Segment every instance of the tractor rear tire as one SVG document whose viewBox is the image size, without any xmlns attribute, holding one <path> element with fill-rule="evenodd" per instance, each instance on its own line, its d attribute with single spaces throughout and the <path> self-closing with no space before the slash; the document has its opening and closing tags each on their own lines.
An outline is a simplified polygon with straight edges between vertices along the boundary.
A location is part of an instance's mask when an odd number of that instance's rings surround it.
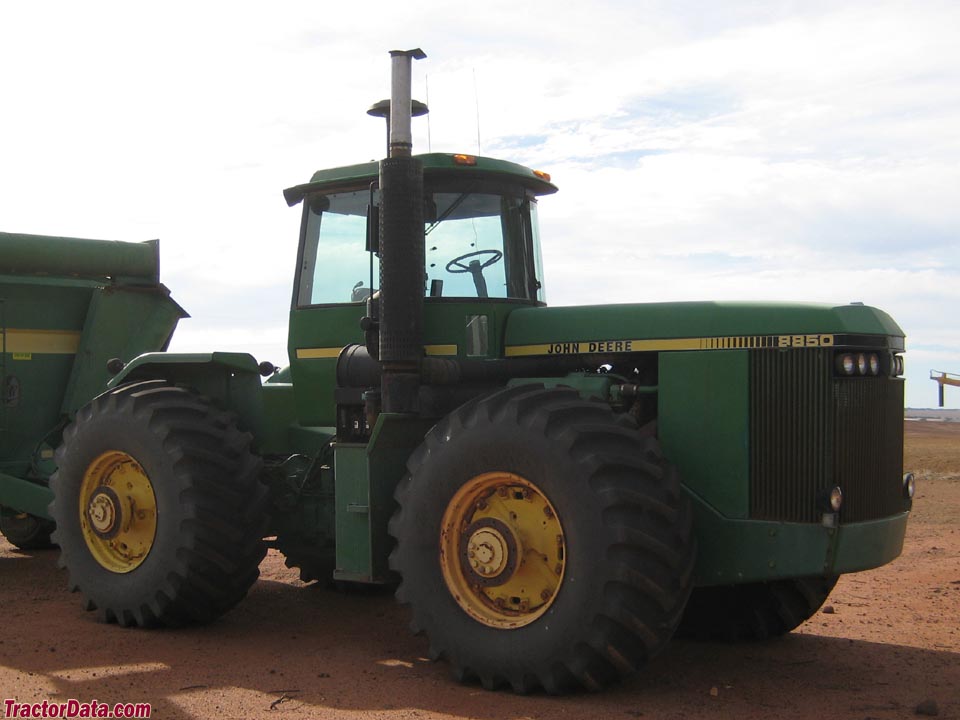
<svg viewBox="0 0 960 720">
<path fill-rule="evenodd" d="M 29 550 L 48 549 L 54 547 L 51 541 L 51 534 L 55 528 L 55 524 L 48 520 L 24 513 L 17 513 L 4 508 L 0 508 L 0 533 L 13 545 L 22 550 Z"/>
<path fill-rule="evenodd" d="M 762 640 L 783 635 L 790 632 L 815 614 L 824 603 L 837 582 L 838 577 L 808 577 L 738 585 L 696 588 L 692 594 L 677 634 L 692 639 L 729 642 Z"/>
<path fill-rule="evenodd" d="M 87 610 L 97 610 L 102 620 L 126 626 L 171 626 L 211 621 L 239 603 L 259 575 L 258 566 L 265 553 L 266 487 L 260 481 L 261 460 L 250 453 L 251 435 L 237 430 L 235 416 L 214 407 L 210 401 L 188 390 L 158 380 L 125 384 L 100 396 L 78 411 L 75 421 L 64 430 L 64 441 L 55 455 L 59 470 L 50 478 L 55 497 L 49 509 L 58 526 L 53 537 L 61 547 L 60 565 L 69 571 L 69 589 L 83 593 Z"/>
<path fill-rule="evenodd" d="M 695 553 L 691 508 L 674 468 L 665 461 L 655 439 L 623 426 L 605 403 L 584 401 L 574 390 L 527 385 L 506 389 L 461 407 L 433 428 L 408 463 L 409 472 L 394 494 L 400 507 L 389 526 L 397 542 L 390 565 L 402 578 L 397 598 L 412 607 L 412 629 L 430 637 L 430 657 L 447 659 L 457 680 L 478 679 L 488 690 L 507 685 L 521 694 L 542 686 L 550 694 L 581 687 L 596 691 L 632 673 L 660 651 L 672 636 L 690 592 Z"/>
</svg>

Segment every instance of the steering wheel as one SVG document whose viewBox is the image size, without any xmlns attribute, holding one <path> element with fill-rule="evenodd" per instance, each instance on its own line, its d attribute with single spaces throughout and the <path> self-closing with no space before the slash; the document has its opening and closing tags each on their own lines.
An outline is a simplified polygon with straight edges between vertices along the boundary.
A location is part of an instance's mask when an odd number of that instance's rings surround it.
<svg viewBox="0 0 960 720">
<path fill-rule="evenodd" d="M 457 257 L 448 262 L 445 268 L 450 274 L 473 273 L 488 267 L 502 259 L 503 253 L 497 250 L 478 250 Z M 490 255 L 490 258 L 472 267 L 463 264 L 463 260 L 484 255 Z"/>
</svg>

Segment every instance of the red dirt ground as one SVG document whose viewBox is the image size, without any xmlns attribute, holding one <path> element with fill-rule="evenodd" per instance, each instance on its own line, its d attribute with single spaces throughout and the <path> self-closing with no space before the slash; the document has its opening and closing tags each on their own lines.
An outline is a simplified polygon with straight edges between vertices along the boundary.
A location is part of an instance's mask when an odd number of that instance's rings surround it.
<svg viewBox="0 0 960 720">
<path fill-rule="evenodd" d="M 0 539 L 0 605 L 5 623 L 0 638 L 0 695 L 24 702 L 88 700 L 153 703 L 153 718 L 463 718 L 532 720 L 598 718 L 915 718 L 918 704 L 932 699 L 942 719 L 960 717 L 960 424 L 908 422 L 905 466 L 918 474 L 918 490 L 903 557 L 881 569 L 843 577 L 827 603 L 832 612 L 821 612 L 789 636 L 772 642 L 728 645 L 676 641 L 636 679 L 599 695 L 518 697 L 454 683 L 444 665 L 425 660 L 426 640 L 408 634 L 406 613 L 389 595 L 339 594 L 302 584 L 273 552 L 263 563 L 261 579 L 238 608 L 211 626 L 168 631 L 137 631 L 101 624 L 80 609 L 79 598 L 64 591 L 65 575 L 55 569 L 56 551 L 21 553 Z"/>
</svg>

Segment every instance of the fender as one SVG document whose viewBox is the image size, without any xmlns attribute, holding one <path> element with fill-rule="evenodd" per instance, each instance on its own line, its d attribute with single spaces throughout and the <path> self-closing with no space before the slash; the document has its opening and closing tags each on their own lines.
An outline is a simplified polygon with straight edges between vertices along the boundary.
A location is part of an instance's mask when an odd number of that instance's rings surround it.
<svg viewBox="0 0 960 720">
<path fill-rule="evenodd" d="M 241 428 L 251 431 L 258 440 L 263 437 L 264 418 L 262 389 L 257 361 L 251 354 L 229 352 L 187 353 L 151 352 L 140 355 L 131 361 L 109 381 L 108 388 L 112 389 L 121 384 L 140 380 L 163 379 L 173 384 L 188 387 L 212 399 L 220 407 L 238 414 Z"/>
</svg>

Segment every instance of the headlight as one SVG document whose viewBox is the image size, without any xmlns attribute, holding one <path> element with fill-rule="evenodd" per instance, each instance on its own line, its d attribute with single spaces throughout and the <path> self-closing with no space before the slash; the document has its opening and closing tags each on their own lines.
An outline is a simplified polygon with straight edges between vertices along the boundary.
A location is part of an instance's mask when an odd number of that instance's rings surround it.
<svg viewBox="0 0 960 720">
<path fill-rule="evenodd" d="M 854 374 L 856 370 L 856 360 L 854 355 L 848 353 L 837 355 L 836 360 L 836 366 L 838 373 L 849 376 Z"/>
<path fill-rule="evenodd" d="M 840 512 L 843 502 L 843 494 L 840 486 L 834 486 L 831 488 L 824 488 L 817 494 L 817 506 L 820 511 L 826 515 L 834 515 Z"/>
<path fill-rule="evenodd" d="M 870 376 L 877 377 L 884 371 L 885 359 L 881 359 L 878 353 L 872 352 L 841 352 L 836 354 L 834 359 L 836 375 L 851 377 L 856 376 L 866 377 Z M 890 364 L 890 373 L 902 374 L 903 364 L 901 356 L 886 356 L 891 357 Z"/>
<path fill-rule="evenodd" d="M 843 494 L 840 486 L 836 486 L 830 490 L 829 499 L 830 508 L 835 512 L 839 512 L 841 508 L 843 500 Z"/>
<path fill-rule="evenodd" d="M 905 368 L 904 363 L 904 359 L 902 355 L 895 355 L 893 358 L 893 371 L 894 376 L 900 376 L 904 374 Z"/>
<path fill-rule="evenodd" d="M 904 496 L 909 499 L 913 499 L 915 492 L 915 477 L 912 472 L 904 473 L 903 480 L 903 486 Z"/>
</svg>

